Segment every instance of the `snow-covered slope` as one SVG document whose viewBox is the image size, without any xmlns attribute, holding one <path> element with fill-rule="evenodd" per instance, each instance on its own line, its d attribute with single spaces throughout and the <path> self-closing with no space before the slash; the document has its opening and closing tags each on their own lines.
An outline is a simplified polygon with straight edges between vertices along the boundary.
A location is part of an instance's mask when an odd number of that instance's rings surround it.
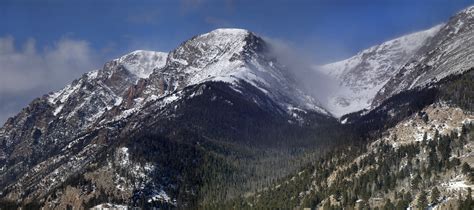
<svg viewBox="0 0 474 210">
<path fill-rule="evenodd" d="M 474 35 L 474 5 L 463 10 L 451 18 L 439 31 L 436 35 L 417 52 L 412 61 L 405 64 L 397 74 L 380 90 L 375 99 L 373 105 L 375 106 L 385 99 L 395 94 L 408 89 L 424 86 L 430 83 L 435 82 L 449 75 L 461 73 L 473 67 L 474 67 Z"/>
<path fill-rule="evenodd" d="M 138 50 L 132 52 L 117 59 L 117 61 L 121 64 L 130 72 L 140 78 L 148 78 L 151 73 L 152 73 L 154 69 L 158 69 L 165 66 L 168 53 L 163 52 L 149 51 L 142 50 Z"/>
<path fill-rule="evenodd" d="M 47 98 L 50 105 L 54 107 L 53 115 L 60 119 L 64 118 L 68 121 L 77 114 L 79 119 L 84 119 L 87 121 L 80 123 L 85 127 L 101 117 L 105 112 L 122 103 L 124 95 L 130 86 L 134 85 L 141 79 L 147 78 L 154 69 L 162 68 L 166 62 L 167 53 L 150 51 L 137 50 L 105 64 L 102 69 L 89 72 L 85 74 L 79 79 L 75 81 L 61 90 L 50 94 Z M 62 109 L 66 106 L 66 109 Z"/>
<path fill-rule="evenodd" d="M 348 59 L 322 66 L 317 69 L 331 76 L 339 81 L 339 89 L 329 97 L 326 107 L 334 116 L 338 116 L 365 109 L 372 109 L 388 98 L 403 91 L 424 86 L 437 81 L 449 75 L 461 73 L 473 67 L 474 43 L 474 5 L 461 11 L 454 16 L 445 24 L 438 25 L 427 30 L 407 35 L 367 49 Z"/>
<path fill-rule="evenodd" d="M 148 95 L 159 92 L 165 94 L 179 90 L 185 87 L 198 84 L 209 81 L 223 81 L 229 83 L 234 87 L 238 89 L 241 81 L 249 83 L 263 92 L 276 102 L 281 105 L 281 108 L 289 110 L 295 108 L 306 109 L 328 114 L 319 104 L 319 102 L 312 97 L 301 90 L 291 73 L 282 65 L 278 63 L 278 59 L 269 54 L 268 43 L 256 35 L 246 30 L 240 29 L 218 29 L 193 38 L 185 42 L 169 54 L 165 67 L 161 68 L 150 75 L 150 85 L 143 91 Z"/>
<path fill-rule="evenodd" d="M 338 116 L 368 108 L 371 104 L 373 99 L 378 91 L 384 86 L 387 81 L 397 73 L 401 66 L 408 62 L 419 49 L 432 37 L 438 32 L 442 25 L 438 25 L 427 30 L 414 33 L 392 40 L 383 43 L 362 51 L 356 55 L 348 59 L 324 65 L 317 69 L 336 79 L 339 83 L 340 88 L 336 93 L 329 98 L 327 108 L 333 115 Z"/>
</svg>

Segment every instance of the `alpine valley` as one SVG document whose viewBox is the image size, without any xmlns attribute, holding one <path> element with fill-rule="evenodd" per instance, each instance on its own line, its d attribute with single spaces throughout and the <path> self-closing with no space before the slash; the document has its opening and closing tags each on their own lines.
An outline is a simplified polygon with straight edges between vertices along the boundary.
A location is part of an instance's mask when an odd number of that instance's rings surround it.
<svg viewBox="0 0 474 210">
<path fill-rule="evenodd" d="M 460 11 L 445 22 L 426 30 L 409 34 L 367 49 L 350 58 L 321 66 L 310 66 L 306 76 L 310 78 L 320 76 L 335 82 L 335 88 L 326 94 L 314 94 L 320 91 L 300 82 L 301 76 L 276 53 L 272 42 L 252 32 L 241 29 L 218 29 L 189 39 L 170 52 L 136 51 L 105 63 L 101 69 L 88 72 L 59 91 L 46 94 L 34 100 L 17 115 L 8 119 L 0 130 L 0 209 L 84 209 L 88 208 L 197 209 L 439 209 L 474 209 L 471 190 L 474 186 L 474 70 L 474 6 Z"/>
</svg>

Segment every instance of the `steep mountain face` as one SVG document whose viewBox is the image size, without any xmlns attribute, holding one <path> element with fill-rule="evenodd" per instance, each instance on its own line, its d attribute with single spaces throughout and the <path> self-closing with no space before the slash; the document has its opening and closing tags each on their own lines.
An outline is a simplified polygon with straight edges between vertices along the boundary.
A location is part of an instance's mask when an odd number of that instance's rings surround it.
<svg viewBox="0 0 474 210">
<path fill-rule="evenodd" d="M 335 78 L 340 84 L 340 88 L 329 97 L 326 107 L 336 117 L 365 109 L 373 109 L 392 96 L 403 91 L 430 84 L 450 75 L 461 73 L 473 67 L 472 56 L 473 52 L 470 46 L 473 44 L 474 7 L 469 7 L 455 15 L 445 24 L 438 25 L 427 30 L 407 35 L 367 49 L 348 59 L 318 67 L 319 70 Z"/>
<path fill-rule="evenodd" d="M 228 208 L 285 208 L 342 209 L 349 208 L 427 209 L 472 209 L 474 205 L 471 191 L 474 186 L 474 154 L 472 150 L 474 143 L 474 120 L 472 100 L 474 96 L 474 71 L 471 69 L 461 74 L 448 76 L 427 88 L 419 88 L 399 93 L 383 102 L 380 106 L 363 115 L 356 120 L 348 123 L 355 125 L 355 129 L 364 133 L 376 129 L 377 135 L 369 136 L 364 144 L 352 144 L 336 149 L 288 176 L 252 196 L 236 199 L 222 205 Z"/>
<path fill-rule="evenodd" d="M 0 139 L 4 143 L 3 151 L 8 157 L 8 163 L 16 166 L 16 170 L 8 173 L 13 176 L 44 158 L 48 154 L 63 147 L 82 133 L 94 127 L 105 113 L 122 102 L 122 98 L 130 86 L 136 83 L 141 75 L 140 69 L 151 67 L 158 68 L 163 66 L 163 54 L 142 51 L 135 52 L 105 64 L 103 69 L 90 72 L 84 75 L 60 91 L 46 95 L 35 100 L 26 108 L 16 116 L 8 120 L 2 128 Z M 153 63 L 137 61 L 149 56 L 156 56 L 161 59 L 153 60 Z M 10 181 L 3 178 L 2 183 Z"/>
<path fill-rule="evenodd" d="M 270 54 L 267 43 L 259 37 L 248 31 L 239 29 L 218 29 L 211 32 L 193 38 L 185 42 L 171 53 L 167 61 L 166 68 L 154 72 L 150 77 L 150 85 L 143 93 L 148 94 L 155 92 L 163 92 L 167 93 L 178 90 L 188 86 L 210 81 L 221 81 L 229 83 L 236 87 L 240 86 L 240 81 L 244 81 L 261 90 L 284 109 L 290 111 L 294 108 L 298 108 L 312 110 L 327 114 L 321 107 L 315 99 L 311 97 L 300 89 L 293 77 L 285 67 L 278 63 L 277 59 Z"/>
<path fill-rule="evenodd" d="M 120 104 L 130 86 L 136 84 L 145 73 L 143 69 L 164 67 L 164 58 L 167 54 L 144 51 L 137 51 L 106 63 L 102 69 L 87 73 L 63 89 L 34 100 L 31 104 L 16 116 L 8 120 L 0 130 L 0 137 L 2 144 L 1 172 L 2 176 L 0 183 L 2 189 L 8 184 L 13 182 L 22 183 L 18 176 L 30 176 L 24 172 L 31 170 L 34 165 L 40 168 L 41 164 L 45 164 L 55 156 L 61 156 L 59 151 L 64 150 L 72 142 L 88 131 L 95 128 L 100 123 L 100 119 L 114 107 Z M 57 161 L 50 164 L 58 164 Z"/>
<path fill-rule="evenodd" d="M 414 54 L 428 42 L 440 29 L 444 25 L 439 25 L 427 30 L 418 32 L 385 42 L 367 49 L 348 59 L 325 65 L 317 68 L 321 71 L 336 79 L 339 83 L 339 88 L 329 99 L 327 109 L 334 115 L 338 117 L 346 114 L 364 109 L 369 108 L 373 100 L 377 93 L 393 76 L 397 74 L 400 68 L 413 58 Z"/>
<path fill-rule="evenodd" d="M 454 74 L 458 74 L 468 70 L 474 66 L 474 62 L 472 58 L 474 52 L 472 47 L 474 43 L 474 7 L 469 7 L 452 17 L 438 32 L 435 36 L 431 39 L 417 52 L 412 61 L 405 64 L 395 76 L 391 78 L 377 94 L 372 104 L 374 106 L 379 104 L 388 97 L 405 90 L 427 85 L 436 82 L 445 77 Z"/>
<path fill-rule="evenodd" d="M 275 169 L 276 174 L 253 173 L 251 180 L 247 175 L 231 176 L 239 182 L 224 177 L 216 183 L 208 181 L 211 174 L 202 168 L 209 166 L 223 174 L 239 169 L 251 170 L 250 166 L 236 166 L 229 163 L 242 148 L 256 154 L 264 148 L 273 148 L 282 159 L 287 161 L 290 155 L 301 154 L 297 152 L 286 153 L 282 148 L 309 149 L 322 144 L 330 144 L 329 138 L 314 140 L 314 136 L 320 136 L 321 130 L 337 126 L 337 121 L 318 105 L 315 99 L 301 91 L 290 73 L 269 53 L 267 43 L 253 33 L 238 29 L 220 29 L 192 38 L 168 54 L 148 51 L 136 51 L 107 63 L 99 70 L 89 72 L 60 91 L 46 95 L 34 101 L 18 115 L 10 119 L 0 131 L 0 139 L 2 144 L 0 164 L 2 197 L 8 201 L 22 201 L 20 205 L 37 202 L 51 208 L 64 208 L 68 206 L 87 207 L 112 199 L 122 203 L 145 206 L 192 206 L 202 199 L 207 199 L 213 191 L 202 191 L 200 187 L 213 189 L 227 182 L 244 183 L 230 189 L 256 190 L 249 181 L 285 175 L 287 166 Z M 224 194 L 221 199 L 236 195 Z M 261 161 L 257 158 L 251 161 Z"/>
</svg>

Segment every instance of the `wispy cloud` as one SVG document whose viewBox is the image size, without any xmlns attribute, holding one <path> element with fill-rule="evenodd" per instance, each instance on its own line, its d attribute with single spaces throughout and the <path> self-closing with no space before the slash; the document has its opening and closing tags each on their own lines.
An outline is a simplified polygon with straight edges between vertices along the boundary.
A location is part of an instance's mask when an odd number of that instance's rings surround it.
<svg viewBox="0 0 474 210">
<path fill-rule="evenodd" d="M 7 117 L 17 112 L 31 100 L 36 97 L 48 92 L 59 89 L 72 80 L 78 77 L 83 73 L 98 67 L 100 59 L 97 53 L 92 49 L 87 41 L 64 38 L 59 40 L 50 46 L 43 46 L 39 49 L 36 45 L 35 39 L 31 38 L 16 47 L 14 38 L 11 35 L 6 37 L 0 37 L 0 123 L 3 123 Z"/>
<path fill-rule="evenodd" d="M 328 97 L 336 91 L 338 87 L 337 82 L 331 78 L 317 70 L 312 54 L 296 47 L 290 42 L 281 39 L 268 37 L 267 36 L 263 38 L 269 43 L 270 53 L 294 75 L 298 84 L 315 98 L 323 105 L 327 105 Z"/>
</svg>

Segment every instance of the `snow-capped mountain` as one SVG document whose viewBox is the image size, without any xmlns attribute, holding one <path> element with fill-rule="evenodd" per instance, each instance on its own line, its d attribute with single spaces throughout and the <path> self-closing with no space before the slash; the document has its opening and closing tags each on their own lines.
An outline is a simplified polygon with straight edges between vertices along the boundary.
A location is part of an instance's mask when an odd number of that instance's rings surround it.
<svg viewBox="0 0 474 210">
<path fill-rule="evenodd" d="M 101 118 L 114 111 L 113 108 L 121 104 L 130 86 L 137 84 L 145 73 L 150 72 L 156 68 L 160 68 L 165 64 L 166 53 L 143 51 L 136 51 L 119 58 L 108 62 L 99 70 L 95 70 L 85 74 L 61 90 L 36 99 L 14 117 L 9 119 L 0 130 L 0 140 L 3 146 L 0 153 L 4 154 L 0 159 L 0 173 L 3 178 L 0 182 L 3 188 L 13 181 L 21 183 L 21 179 L 12 180 L 11 178 L 22 174 L 25 179 L 32 174 L 23 174 L 25 171 L 31 170 L 34 165 L 41 169 L 41 164 L 46 165 L 59 163 L 54 161 L 50 162 L 45 161 L 59 154 L 63 157 L 75 154 L 71 151 L 57 152 L 71 146 L 72 141 L 82 138 L 84 134 L 100 125 Z M 50 183 L 48 175 L 36 184 Z M 34 174 L 42 174 L 46 171 L 37 170 Z M 75 160 L 76 167 L 81 168 Z M 88 162 L 82 160 L 81 165 Z M 56 161 L 63 160 L 59 157 Z"/>
<path fill-rule="evenodd" d="M 9 119 L 0 130 L 1 153 L 0 170 L 2 194 L 14 199 L 46 199 L 60 185 L 65 182 L 74 174 L 84 172 L 92 164 L 103 165 L 95 172 L 125 170 L 128 165 L 119 160 L 129 148 L 138 148 L 133 140 L 148 131 L 150 136 L 159 135 L 152 128 L 160 128 L 159 136 L 185 129 L 189 132 L 205 132 L 207 138 L 212 136 L 246 142 L 253 140 L 252 144 L 269 144 L 270 142 L 260 143 L 256 140 L 260 133 L 272 128 L 293 127 L 308 126 L 294 122 L 304 122 L 303 118 L 317 119 L 316 125 L 334 121 L 316 100 L 302 91 L 288 70 L 269 52 L 268 45 L 263 39 L 248 31 L 240 29 L 219 29 L 190 39 L 169 53 L 146 51 L 135 51 L 106 63 L 103 68 L 85 74 L 61 90 L 37 99 L 15 117 Z M 161 162 L 149 162 L 135 168 L 136 174 L 127 174 L 130 179 L 117 175 L 112 176 L 115 184 L 122 182 L 121 186 L 107 192 L 115 195 L 128 196 L 136 190 L 151 199 L 173 189 L 166 187 L 181 181 L 175 179 L 178 175 L 166 175 L 171 181 L 151 181 L 152 174 L 164 171 L 174 171 L 180 173 L 181 168 L 172 168 Z M 281 135 L 274 138 L 272 144 L 279 145 L 285 136 Z M 172 205 L 177 200 L 167 199 L 165 203 Z M 130 146 L 118 148 L 118 141 Z M 224 118 L 230 113 L 233 118 Z M 98 180 L 92 179 L 96 186 Z M 188 123 L 174 125 L 184 121 Z"/>
<path fill-rule="evenodd" d="M 413 58 L 414 54 L 430 40 L 440 29 L 444 25 L 438 25 L 426 30 L 410 34 L 385 42 L 362 51 L 350 58 L 333 63 L 327 64 L 317 68 L 322 72 L 336 79 L 339 83 L 339 89 L 328 99 L 327 109 L 335 116 L 339 116 L 364 109 L 370 107 L 373 99 L 377 93 L 393 76 L 397 74 L 400 68 Z"/>
<path fill-rule="evenodd" d="M 41 137 L 43 142 L 57 143 L 67 138 L 73 137 L 73 134 L 88 129 L 96 123 L 101 118 L 103 114 L 121 103 L 125 94 L 130 86 L 134 85 L 143 77 L 154 69 L 163 67 L 165 63 L 166 53 L 143 51 L 136 51 L 119 58 L 106 63 L 102 69 L 89 72 L 85 74 L 80 78 L 74 81 L 61 90 L 44 96 L 36 100 L 16 116 L 8 120 L 3 129 L 5 130 L 3 136 L 8 146 L 15 143 L 16 139 L 25 138 L 31 136 L 36 140 Z M 24 132 L 24 129 L 32 129 L 32 132 Z M 22 127 L 23 131 L 17 130 Z"/>
<path fill-rule="evenodd" d="M 377 105 L 387 98 L 402 91 L 413 88 L 426 86 L 430 83 L 434 83 L 450 75 L 461 73 L 468 70 L 474 66 L 474 48 L 472 47 L 474 44 L 474 5 L 461 11 L 450 19 L 420 50 L 416 52 L 411 62 L 406 63 L 395 76 L 390 79 L 387 83 L 377 94 L 373 103 L 373 107 Z"/>
<path fill-rule="evenodd" d="M 240 29 L 217 29 L 217 30 L 195 37 L 185 42 L 169 54 L 166 53 L 138 50 L 106 63 L 102 69 L 89 72 L 61 90 L 44 96 L 36 100 L 18 115 L 8 120 L 4 127 L 2 137 L 8 147 L 20 138 L 36 136 L 31 139 L 42 139 L 42 142 L 55 142 L 59 140 L 66 144 L 71 136 L 71 132 L 78 133 L 99 125 L 121 114 L 124 116 L 137 111 L 148 102 L 168 97 L 175 98 L 176 93 L 187 87 L 211 81 L 220 81 L 228 83 L 238 92 L 242 91 L 242 82 L 250 84 L 261 91 L 277 104 L 279 109 L 289 113 L 296 109 L 303 109 L 328 114 L 325 110 L 320 107 L 315 99 L 301 91 L 290 73 L 273 57 L 269 56 L 267 43 L 259 37 L 248 31 Z M 20 132 L 20 128 L 24 129 L 29 128 L 31 132 Z"/>
<path fill-rule="evenodd" d="M 270 55 L 267 43 L 261 38 L 246 30 L 240 29 L 218 29 L 193 38 L 187 41 L 170 53 L 165 67 L 154 72 L 150 77 L 150 86 L 143 91 L 150 93 L 164 91 L 168 93 L 181 89 L 185 87 L 198 84 L 209 81 L 220 81 L 229 83 L 238 88 L 241 81 L 245 81 L 264 92 L 273 100 L 290 112 L 293 107 L 303 109 L 316 110 L 322 113 L 327 113 L 318 103 L 317 101 L 301 90 L 291 74 L 285 67 L 278 63 L 278 59 Z"/>
<path fill-rule="evenodd" d="M 471 46 L 474 42 L 474 7 L 469 7 L 459 12 L 446 23 L 435 26 L 427 30 L 414 33 L 377 45 L 362 51 L 351 58 L 317 67 L 318 70 L 336 79 L 339 83 L 339 89 L 329 97 L 326 107 L 333 115 L 339 117 L 345 114 L 362 110 L 375 108 L 388 98 L 400 92 L 433 83 L 449 75 L 461 73 L 473 67 L 474 63 L 471 58 L 474 52 Z"/>
</svg>

